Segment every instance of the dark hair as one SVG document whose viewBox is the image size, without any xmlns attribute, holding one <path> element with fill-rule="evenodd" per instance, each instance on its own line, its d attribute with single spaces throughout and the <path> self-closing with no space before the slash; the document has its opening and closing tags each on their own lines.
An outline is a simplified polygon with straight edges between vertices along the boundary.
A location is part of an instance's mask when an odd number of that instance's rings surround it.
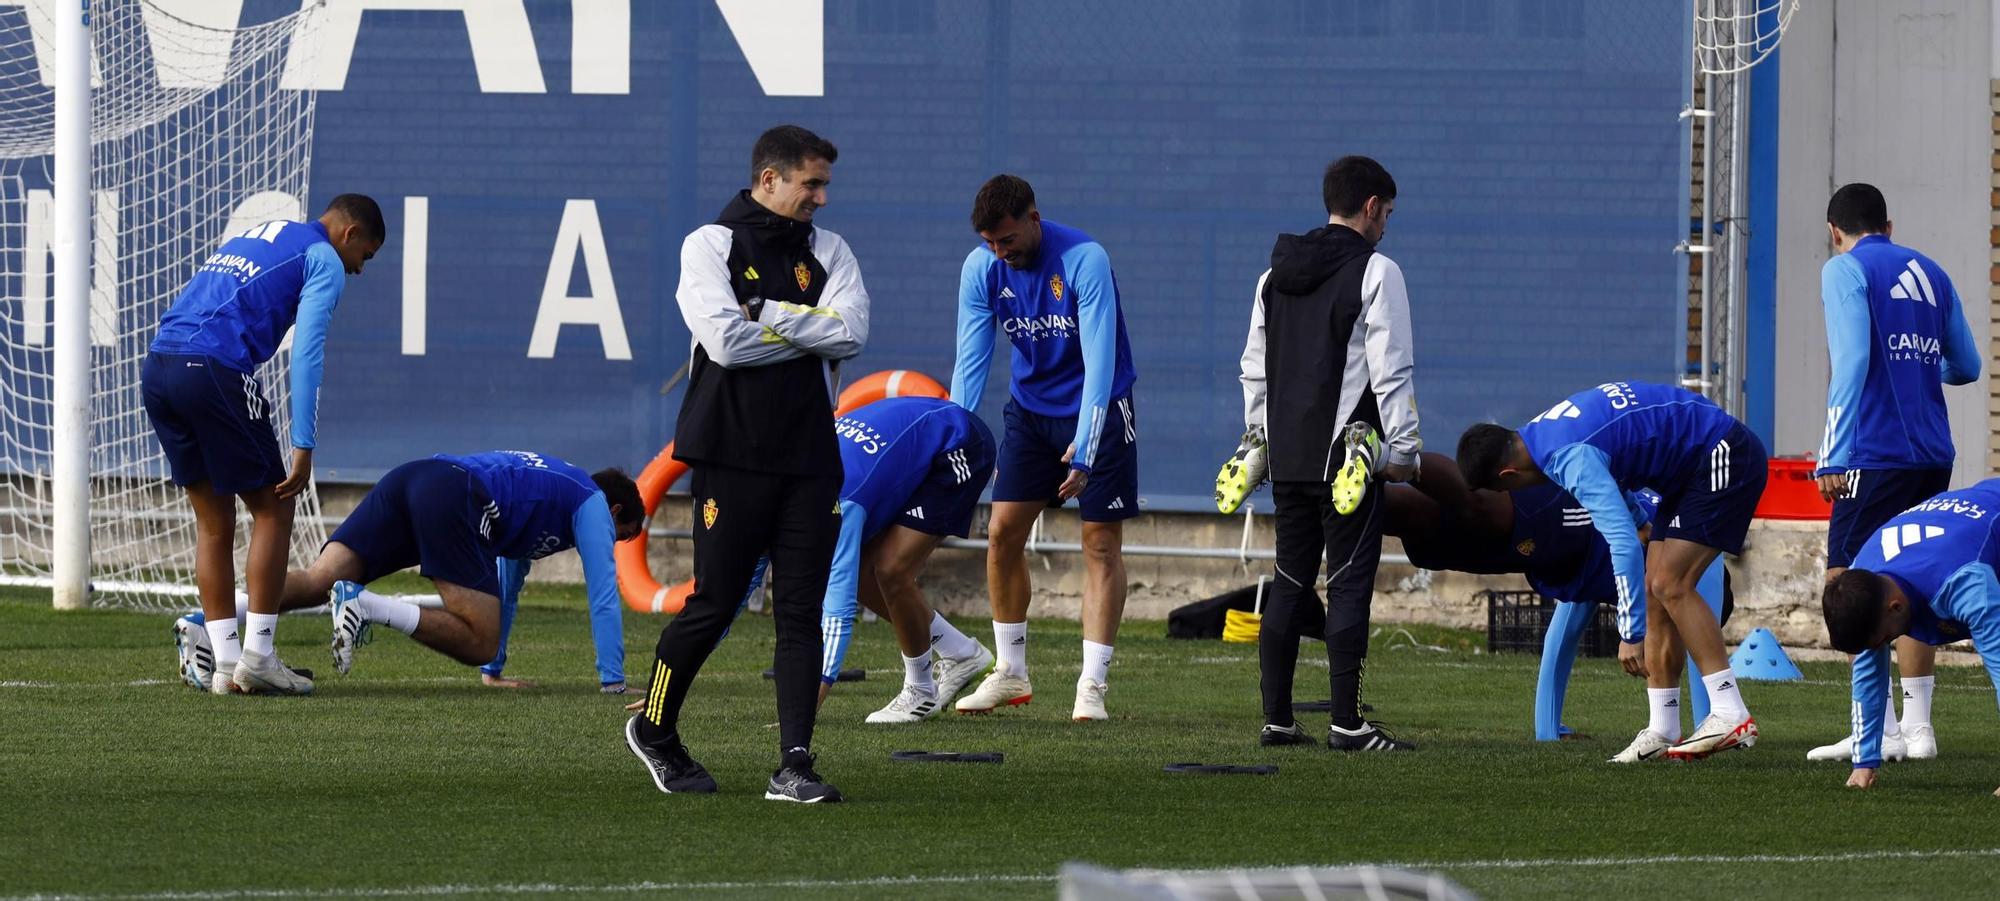
<svg viewBox="0 0 2000 901">
<path fill-rule="evenodd" d="M 1010 174 L 1000 174 L 991 178 L 983 184 L 976 197 L 970 221 L 977 232 L 986 232 L 996 227 L 1004 219 L 1022 217 L 1035 205 L 1035 196 L 1032 188 L 1026 180 Z"/>
<path fill-rule="evenodd" d="M 333 198 L 326 207 L 326 212 L 336 212 L 351 222 L 360 226 L 378 242 L 386 242 L 386 227 L 380 207 L 371 197 L 362 194 L 344 193 Z"/>
<path fill-rule="evenodd" d="M 614 467 L 600 470 L 592 474 L 592 480 L 605 495 L 607 505 L 620 507 L 621 512 L 618 518 L 620 525 L 643 521 L 646 515 L 645 506 L 635 481 L 622 470 Z"/>
<path fill-rule="evenodd" d="M 1871 571 L 1860 569 L 1847 569 L 1825 587 L 1822 598 L 1822 606 L 1831 645 L 1836 649 L 1849 654 L 1857 654 L 1870 649 L 1884 618 L 1887 596 L 1879 578 Z"/>
<path fill-rule="evenodd" d="M 1847 234 L 1852 235 L 1881 233 L 1886 230 L 1889 220 L 1885 198 L 1875 186 L 1864 183 L 1852 183 L 1840 187 L 1830 198 L 1827 209 L 1827 222 Z"/>
<path fill-rule="evenodd" d="M 780 125 L 765 131 L 754 145 L 752 155 L 751 182 L 754 186 L 765 169 L 774 169 L 783 177 L 801 167 L 808 159 L 821 158 L 830 164 L 837 161 L 838 152 L 834 145 L 811 131 L 795 125 Z"/>
<path fill-rule="evenodd" d="M 1512 430 L 1494 423 L 1479 423 L 1470 427 L 1464 432 L 1457 447 L 1456 462 L 1469 486 L 1476 489 L 1494 487 L 1517 434 Z"/>
<path fill-rule="evenodd" d="M 1349 155 L 1330 163 L 1323 176 L 1322 189 L 1326 210 L 1330 215 L 1351 216 L 1359 212 L 1370 197 L 1393 199 L 1397 196 L 1397 188 L 1393 179 L 1383 166 L 1373 159 L 1365 156 Z"/>
</svg>

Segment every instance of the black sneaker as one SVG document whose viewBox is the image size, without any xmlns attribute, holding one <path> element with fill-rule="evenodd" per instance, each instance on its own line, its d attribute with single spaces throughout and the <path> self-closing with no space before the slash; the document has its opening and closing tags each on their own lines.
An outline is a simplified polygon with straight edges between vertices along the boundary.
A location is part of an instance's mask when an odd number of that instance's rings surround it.
<svg viewBox="0 0 2000 901">
<path fill-rule="evenodd" d="M 1366 720 L 1358 730 L 1346 730 L 1336 725 L 1329 725 L 1327 745 L 1332 751 L 1413 751 L 1418 748 L 1414 743 L 1399 739 L 1383 729 L 1379 723 Z"/>
<path fill-rule="evenodd" d="M 1314 744 L 1314 740 L 1300 724 L 1295 721 L 1288 726 L 1282 726 L 1267 724 L 1263 726 L 1259 736 L 1259 744 L 1265 747 Z"/>
<path fill-rule="evenodd" d="M 786 763 L 773 773 L 764 796 L 768 800 L 804 803 L 835 803 L 844 800 L 839 790 L 827 782 L 813 769 L 816 758 L 800 749 L 786 754 Z"/>
<path fill-rule="evenodd" d="M 629 718 L 625 731 L 627 747 L 646 765 L 655 784 L 663 793 L 717 793 L 717 784 L 704 767 L 692 759 L 683 744 L 675 741 L 666 749 L 651 747 L 640 741 L 638 733 L 639 715 Z"/>
</svg>

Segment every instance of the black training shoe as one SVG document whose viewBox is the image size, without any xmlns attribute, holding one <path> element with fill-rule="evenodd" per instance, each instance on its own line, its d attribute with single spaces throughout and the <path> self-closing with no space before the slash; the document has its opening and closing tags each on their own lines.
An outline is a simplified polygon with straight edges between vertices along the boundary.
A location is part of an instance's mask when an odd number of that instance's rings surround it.
<svg viewBox="0 0 2000 901">
<path fill-rule="evenodd" d="M 1418 748 L 1414 743 L 1396 738 L 1381 727 L 1379 723 L 1366 720 L 1359 729 L 1350 731 L 1334 725 L 1329 726 L 1327 745 L 1331 750 L 1364 752 L 1371 751 L 1413 751 Z"/>
<path fill-rule="evenodd" d="M 768 800 L 808 803 L 835 803 L 844 800 L 839 790 L 826 782 L 813 768 L 816 758 L 812 755 L 798 751 L 786 754 L 787 763 L 773 773 L 764 796 Z"/>
<path fill-rule="evenodd" d="M 1267 724 L 1263 726 L 1259 736 L 1259 744 L 1266 747 L 1296 745 L 1311 745 L 1315 742 L 1300 724 L 1295 721 L 1288 726 L 1282 726 Z"/>
<path fill-rule="evenodd" d="M 639 715 L 629 719 L 625 731 L 627 747 L 646 765 L 655 784 L 663 793 L 717 793 L 718 785 L 702 765 L 692 759 L 684 745 L 676 741 L 667 749 L 654 748 L 640 741 L 638 734 Z"/>
</svg>

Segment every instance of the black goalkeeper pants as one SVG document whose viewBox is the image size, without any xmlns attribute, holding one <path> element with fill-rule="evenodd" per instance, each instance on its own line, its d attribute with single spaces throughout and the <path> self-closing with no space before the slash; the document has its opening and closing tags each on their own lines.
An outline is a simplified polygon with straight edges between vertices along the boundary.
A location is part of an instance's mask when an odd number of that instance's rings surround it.
<svg viewBox="0 0 2000 901">
<path fill-rule="evenodd" d="M 841 519 L 837 508 L 841 478 L 787 476 L 700 464 L 691 471 L 695 587 L 682 609 L 661 632 L 646 705 L 639 727 L 640 738 L 651 745 L 677 740 L 677 719 L 695 676 L 728 627 L 747 592 L 759 558 L 769 553 L 775 630 L 774 662 L 781 755 L 792 749 L 809 749 L 815 722 L 822 644 L 820 616 Z"/>
<path fill-rule="evenodd" d="M 1328 658 L 1333 723 L 1347 729 L 1360 727 L 1360 683 L 1366 654 L 1373 586 L 1381 555 L 1384 484 L 1372 483 L 1359 508 L 1347 516 L 1335 512 L 1328 482 L 1279 482 L 1272 484 L 1276 511 L 1276 575 L 1262 615 L 1259 646 L 1262 700 L 1267 724 L 1286 725 L 1293 723 L 1292 688 L 1300 638 L 1307 635 L 1324 636 Z M 1329 568 L 1325 608 L 1314 589 L 1323 558 Z"/>
</svg>

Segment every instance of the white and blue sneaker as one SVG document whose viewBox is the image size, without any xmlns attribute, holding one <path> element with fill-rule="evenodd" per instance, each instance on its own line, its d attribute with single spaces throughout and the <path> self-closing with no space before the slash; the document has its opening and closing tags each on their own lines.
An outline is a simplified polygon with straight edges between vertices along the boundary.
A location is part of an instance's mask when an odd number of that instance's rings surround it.
<svg viewBox="0 0 2000 901">
<path fill-rule="evenodd" d="M 205 618 L 202 612 L 197 611 L 178 618 L 173 625 L 172 632 L 177 652 L 179 675 L 186 684 L 198 691 L 210 692 L 216 668 L 213 652 L 205 626 Z"/>
<path fill-rule="evenodd" d="M 332 608 L 333 624 L 331 649 L 334 667 L 337 673 L 344 675 L 351 669 L 356 648 L 372 640 L 372 624 L 363 615 L 358 599 L 362 586 L 351 581 L 336 581 L 329 592 L 329 602 Z"/>
</svg>

